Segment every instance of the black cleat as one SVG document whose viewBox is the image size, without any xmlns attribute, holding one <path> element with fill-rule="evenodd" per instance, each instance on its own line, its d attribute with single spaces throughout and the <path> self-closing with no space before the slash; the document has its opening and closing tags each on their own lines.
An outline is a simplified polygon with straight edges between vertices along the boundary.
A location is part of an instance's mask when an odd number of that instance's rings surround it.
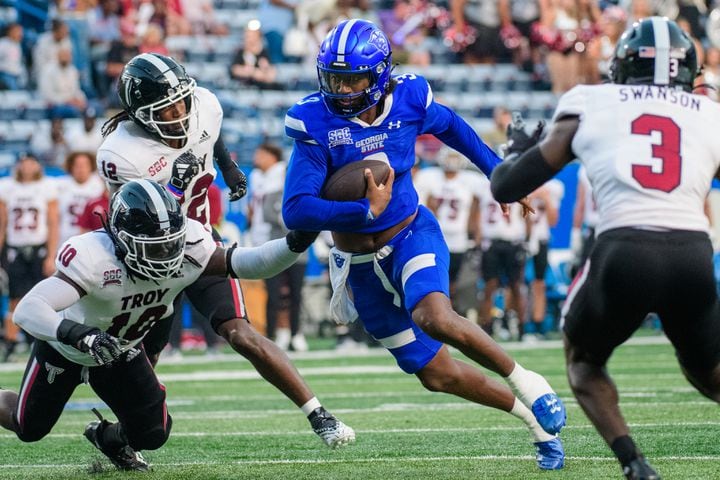
<svg viewBox="0 0 720 480">
<path fill-rule="evenodd" d="M 317 407 L 308 417 L 314 432 L 324 441 L 327 446 L 334 449 L 346 445 L 355 441 L 355 433 L 353 429 L 342 422 L 322 407 Z"/>
<path fill-rule="evenodd" d="M 140 452 L 135 452 L 128 444 L 113 448 L 102 445 L 103 431 L 112 424 L 103 418 L 97 410 L 93 409 L 93 412 L 97 415 L 100 420 L 89 423 L 85 429 L 84 436 L 111 461 L 118 470 L 147 472 L 150 471 L 150 466 L 144 459 Z"/>
<path fill-rule="evenodd" d="M 644 456 L 639 456 L 627 465 L 623 466 L 623 473 L 628 480 L 661 480 L 661 478 L 649 464 Z"/>
</svg>

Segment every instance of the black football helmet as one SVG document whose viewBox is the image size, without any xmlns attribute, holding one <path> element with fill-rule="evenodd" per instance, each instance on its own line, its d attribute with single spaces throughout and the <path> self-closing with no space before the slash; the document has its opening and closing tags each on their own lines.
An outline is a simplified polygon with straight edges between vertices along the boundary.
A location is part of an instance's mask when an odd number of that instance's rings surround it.
<svg viewBox="0 0 720 480">
<path fill-rule="evenodd" d="M 609 76 L 614 84 L 648 84 L 674 86 L 679 87 L 688 92 L 692 91 L 695 78 L 699 74 L 696 49 L 692 40 L 675 22 L 663 17 L 650 17 L 638 21 L 625 31 L 619 40 L 611 63 Z"/>
<path fill-rule="evenodd" d="M 131 271 L 146 279 L 163 280 L 176 275 L 182 266 L 184 256 L 186 229 L 186 221 L 178 202 L 163 186 L 148 180 L 139 180 L 126 183 L 112 196 L 110 205 L 108 230 L 115 244 L 118 256 Z"/>
<path fill-rule="evenodd" d="M 195 80 L 187 75 L 183 66 L 170 57 L 152 53 L 145 53 L 136 56 L 125 65 L 118 81 L 118 93 L 121 104 L 132 120 L 142 126 L 150 133 L 165 139 L 187 139 L 190 134 L 193 123 L 197 123 L 197 114 L 194 110 L 193 94 L 196 86 Z M 168 121 L 162 121 L 158 113 L 182 100 L 185 105 L 185 115 Z"/>
</svg>

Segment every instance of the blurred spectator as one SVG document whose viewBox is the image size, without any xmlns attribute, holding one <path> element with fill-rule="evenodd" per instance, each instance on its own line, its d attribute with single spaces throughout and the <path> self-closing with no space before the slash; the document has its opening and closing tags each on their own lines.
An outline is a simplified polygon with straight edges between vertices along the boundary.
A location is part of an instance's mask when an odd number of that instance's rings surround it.
<svg viewBox="0 0 720 480">
<path fill-rule="evenodd" d="M 67 143 L 71 151 L 96 152 L 102 141 L 101 126 L 97 121 L 97 114 L 95 108 L 87 108 L 83 113 L 82 117 L 83 121 L 81 125 L 69 131 L 66 136 Z"/>
<path fill-rule="evenodd" d="M 497 153 L 502 154 L 500 147 L 507 142 L 507 128 L 510 124 L 512 120 L 511 113 L 509 109 L 503 106 L 496 106 L 493 111 L 493 127 L 491 130 L 481 133 L 481 137 L 485 143 Z"/>
<path fill-rule="evenodd" d="M 720 49 L 713 47 L 707 49 L 705 56 L 705 63 L 702 70 L 702 76 L 700 79 L 700 83 L 704 93 L 716 101 L 720 98 Z"/>
<path fill-rule="evenodd" d="M 65 139 L 64 126 L 64 120 L 58 117 L 51 119 L 49 131 L 43 128 L 38 129 L 32 136 L 30 146 L 32 151 L 43 164 L 47 166 L 62 166 L 67 155 L 71 151 Z"/>
<path fill-rule="evenodd" d="M 513 62 L 517 65 L 522 67 L 528 72 L 538 71 L 542 59 L 535 43 L 530 41 L 532 24 L 540 19 L 540 8 L 538 0 L 510 0 L 510 9 L 511 23 L 503 25 L 500 32 L 500 35 L 505 47 L 512 52 Z"/>
<path fill-rule="evenodd" d="M 238 51 L 231 65 L 230 70 L 231 77 L 244 85 L 252 86 L 256 86 L 260 88 L 279 88 L 275 81 L 277 73 L 275 67 L 271 64 L 268 53 L 263 44 L 263 38 L 259 28 L 260 24 L 255 21 L 250 22 L 244 33 L 244 39 L 243 48 Z"/>
<path fill-rule="evenodd" d="M 250 224 L 250 235 L 253 245 L 257 246 L 269 240 L 283 237 L 288 231 L 282 220 L 281 210 L 286 170 L 286 165 L 282 158 L 282 149 L 278 146 L 268 142 L 258 147 L 254 155 L 254 168 L 251 172 L 249 179 L 251 191 L 250 211 L 248 216 Z M 300 312 L 302 300 L 302 292 L 307 264 L 307 253 L 303 253 L 295 264 L 276 276 L 265 280 L 267 293 L 266 324 L 266 335 L 284 349 L 291 348 L 296 351 L 306 351 L 308 346 L 300 325 Z M 283 312 L 289 316 L 290 329 L 279 327 L 278 320 Z"/>
<path fill-rule="evenodd" d="M 287 61 L 283 52 L 283 42 L 285 34 L 294 24 L 294 11 L 300 0 L 261 0 L 258 12 L 258 20 L 260 21 L 261 29 L 266 41 L 269 56 L 271 64 L 278 64 Z"/>
<path fill-rule="evenodd" d="M 68 174 L 57 179 L 57 193 L 60 218 L 60 244 L 73 236 L 82 233 L 78 221 L 88 202 L 100 196 L 105 188 L 103 180 L 95 173 L 97 168 L 94 153 L 76 151 L 67 156 L 64 166 L 64 170 Z"/>
<path fill-rule="evenodd" d="M 380 21 L 379 17 L 370 0 L 337 0 L 337 9 L 338 15 L 337 22 L 347 19 L 357 18 L 367 20 L 379 25 Z"/>
<path fill-rule="evenodd" d="M 80 85 L 80 79 L 78 70 L 72 63 L 72 51 L 68 48 L 60 48 L 57 53 L 57 62 L 40 68 L 41 75 L 39 85 L 40 96 L 49 104 L 51 117 L 73 118 L 80 117 L 87 104 L 87 99 Z"/>
<path fill-rule="evenodd" d="M 677 17 L 676 22 L 681 29 L 687 33 L 694 42 L 697 56 L 697 65 L 703 65 L 705 60 L 704 58 L 705 54 L 703 45 L 701 41 L 693 35 L 692 27 L 689 21 L 685 18 Z"/>
<path fill-rule="evenodd" d="M 58 19 L 53 19 L 51 25 L 51 30 L 40 35 L 34 48 L 32 56 L 33 66 L 33 74 L 35 82 L 39 84 L 40 78 L 40 69 L 58 63 L 58 53 L 60 49 L 72 50 L 72 44 L 69 35 L 69 30 L 66 23 Z"/>
<path fill-rule="evenodd" d="M 609 79 L 609 68 L 615 49 L 617 42 L 624 31 L 626 27 L 627 19 L 627 13 L 620 7 L 614 6 L 610 6 L 603 11 L 600 20 L 600 35 L 594 38 L 588 45 L 588 53 L 597 65 L 597 70 L 591 83 L 597 83 Z"/>
<path fill-rule="evenodd" d="M 631 25 L 635 22 L 643 18 L 654 16 L 656 14 L 656 10 L 653 4 L 653 0 L 630 0 L 628 19 L 626 24 Z"/>
<path fill-rule="evenodd" d="M 56 2 L 57 6 L 57 16 L 63 20 L 67 25 L 69 30 L 69 36 L 73 47 L 72 52 L 73 63 L 79 74 L 80 85 L 87 95 L 91 97 L 95 95 L 92 82 L 90 42 L 89 15 L 97 4 L 97 0 L 62 0 Z"/>
<path fill-rule="evenodd" d="M 100 0 L 97 6 L 90 12 L 88 20 L 89 28 L 89 38 L 91 45 L 102 45 L 109 49 L 110 44 L 120 38 L 120 6 L 117 0 Z"/>
<path fill-rule="evenodd" d="M 587 55 L 587 45 L 596 34 L 596 23 L 599 19 L 600 13 L 598 6 L 593 0 L 540 0 L 541 18 L 533 28 L 533 34 L 534 40 L 541 44 L 546 50 L 546 61 L 550 76 L 553 94 L 561 94 L 567 91 L 579 83 L 586 83 L 596 69 L 593 65 L 593 59 Z"/>
<path fill-rule="evenodd" d="M 509 0 L 450 0 L 454 32 L 460 32 L 466 37 L 470 35 L 468 31 L 474 31 L 473 40 L 463 52 L 463 62 L 469 64 L 486 63 L 493 64 L 500 59 L 508 57 L 508 53 L 500 37 L 500 28 L 511 23 Z"/>
<path fill-rule="evenodd" d="M 107 94 L 108 106 L 119 107 L 118 95 L 115 93 L 118 79 L 126 63 L 140 53 L 138 46 L 138 42 L 132 26 L 126 23 L 121 23 L 121 39 L 112 43 L 106 59 L 105 80 L 103 92 Z"/>
<path fill-rule="evenodd" d="M 142 37 L 139 47 L 139 53 L 156 53 L 168 56 L 169 52 L 164 42 L 164 32 L 160 26 L 153 24 L 149 24 L 146 29 Z"/>
<path fill-rule="evenodd" d="M 215 13 L 213 0 L 181 0 L 182 11 L 184 17 L 190 25 L 192 34 L 199 35 L 211 34 L 212 35 L 228 35 L 228 30 L 227 25 L 219 21 Z"/>
<path fill-rule="evenodd" d="M 24 87 L 26 80 L 24 62 L 21 43 L 23 36 L 23 31 L 22 26 L 16 23 L 9 23 L 5 29 L 5 34 L 0 40 L 0 89 L 16 90 Z"/>
<path fill-rule="evenodd" d="M 423 27 L 426 14 L 421 0 L 395 0 L 393 10 L 379 11 L 380 26 L 389 38 L 393 52 L 394 58 L 397 62 L 425 66 L 430 64 L 430 54 L 426 34 Z"/>
</svg>

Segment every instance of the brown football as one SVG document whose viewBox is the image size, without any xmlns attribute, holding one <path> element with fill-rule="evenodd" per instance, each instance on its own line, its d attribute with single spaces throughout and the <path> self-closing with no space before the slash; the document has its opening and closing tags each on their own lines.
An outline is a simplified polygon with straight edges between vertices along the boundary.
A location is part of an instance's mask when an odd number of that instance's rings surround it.
<svg viewBox="0 0 720 480">
<path fill-rule="evenodd" d="M 390 171 L 389 163 L 379 160 L 372 160 L 368 159 L 349 163 L 341 168 L 328 178 L 322 190 L 321 195 L 324 199 L 336 201 L 352 201 L 364 198 L 366 194 L 367 184 L 364 174 L 365 169 L 370 169 L 372 172 L 377 185 L 384 183 L 388 178 Z"/>
</svg>

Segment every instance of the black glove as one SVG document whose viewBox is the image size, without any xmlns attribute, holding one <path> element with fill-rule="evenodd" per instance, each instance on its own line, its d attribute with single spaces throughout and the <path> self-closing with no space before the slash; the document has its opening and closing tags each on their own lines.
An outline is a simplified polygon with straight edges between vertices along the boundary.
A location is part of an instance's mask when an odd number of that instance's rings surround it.
<svg viewBox="0 0 720 480">
<path fill-rule="evenodd" d="M 121 349 L 119 340 L 115 337 L 95 327 L 87 326 L 67 319 L 63 319 L 60 324 L 56 335 L 59 341 L 65 344 L 70 345 L 85 353 L 89 353 L 98 365 L 107 365 L 118 359 L 123 353 Z"/>
<path fill-rule="evenodd" d="M 291 230 L 286 236 L 288 247 L 292 252 L 299 253 L 303 252 L 312 245 L 318 236 L 319 232 L 304 231 L 298 230 Z"/>
<path fill-rule="evenodd" d="M 196 176 L 202 171 L 203 161 L 194 155 L 192 150 L 188 150 L 175 159 L 172 170 L 172 175 L 167 187 L 171 192 L 177 196 L 182 196 L 192 180 Z"/>
<path fill-rule="evenodd" d="M 226 184 L 230 190 L 229 197 L 230 202 L 236 201 L 244 197 L 247 192 L 247 179 L 245 175 L 237 166 L 234 162 L 229 168 L 221 168 L 221 174 Z"/>
<path fill-rule="evenodd" d="M 544 132 L 545 122 L 540 120 L 532 134 L 528 136 L 525 130 L 525 124 L 519 112 L 513 112 L 513 122 L 508 126 L 507 131 L 506 157 L 512 154 L 520 154 L 535 146 L 539 141 Z"/>
</svg>

